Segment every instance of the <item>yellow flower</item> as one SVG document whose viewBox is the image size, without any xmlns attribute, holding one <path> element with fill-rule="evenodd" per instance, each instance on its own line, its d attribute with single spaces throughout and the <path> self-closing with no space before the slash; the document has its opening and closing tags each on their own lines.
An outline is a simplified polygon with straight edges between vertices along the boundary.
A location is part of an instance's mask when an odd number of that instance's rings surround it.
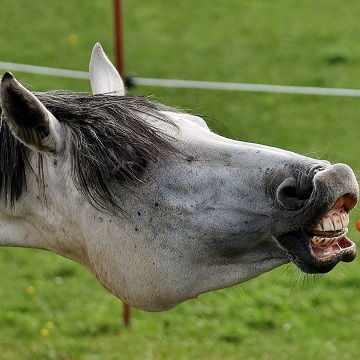
<svg viewBox="0 0 360 360">
<path fill-rule="evenodd" d="M 36 288 L 34 286 L 28 285 L 26 289 L 27 293 L 32 295 L 33 294 L 36 292 Z"/>
<path fill-rule="evenodd" d="M 40 332 L 42 336 L 47 337 L 45 336 L 49 336 L 50 333 L 48 329 L 43 328 Z"/>
<path fill-rule="evenodd" d="M 70 34 L 68 37 L 68 41 L 71 45 L 75 45 L 79 42 L 79 38 L 78 35 L 74 34 Z"/>
</svg>

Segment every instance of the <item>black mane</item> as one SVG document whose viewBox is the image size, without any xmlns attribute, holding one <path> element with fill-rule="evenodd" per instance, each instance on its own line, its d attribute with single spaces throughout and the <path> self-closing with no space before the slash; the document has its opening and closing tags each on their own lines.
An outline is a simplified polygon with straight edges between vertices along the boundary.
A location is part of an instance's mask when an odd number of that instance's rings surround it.
<svg viewBox="0 0 360 360">
<path fill-rule="evenodd" d="M 26 180 L 25 173 L 27 162 L 27 150 L 23 144 L 22 144 L 12 135 L 6 122 L 1 119 L 0 138 L 0 194 L 5 204 L 13 206 L 15 202 L 21 195 L 26 187 Z M 1 107 L 0 109 L 0 115 L 1 113 Z"/>
<path fill-rule="evenodd" d="M 100 209 L 113 212 L 121 209 L 116 193 L 116 185 L 130 189 L 143 180 L 143 174 L 149 162 L 154 162 L 163 157 L 176 152 L 168 137 L 152 127 L 145 121 L 142 115 L 155 117 L 164 121 L 170 121 L 158 111 L 170 109 L 165 106 L 153 103 L 143 97 L 131 96 L 92 95 L 84 93 L 60 92 L 35 93 L 35 95 L 60 122 L 66 125 L 66 142 L 71 166 L 71 175 L 75 185 L 82 194 L 95 206 Z M 1 124 L 0 141 L 0 195 L 5 203 L 12 206 L 20 197 L 26 188 L 26 172 L 30 150 L 16 139 L 15 139 L 4 120 Z M 39 177 L 41 178 L 43 154 L 39 154 Z"/>
</svg>

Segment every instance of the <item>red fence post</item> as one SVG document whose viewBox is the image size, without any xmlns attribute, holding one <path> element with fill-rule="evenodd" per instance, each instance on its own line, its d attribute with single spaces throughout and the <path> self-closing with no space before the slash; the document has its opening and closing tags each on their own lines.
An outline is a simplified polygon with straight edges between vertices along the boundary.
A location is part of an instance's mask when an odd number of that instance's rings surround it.
<svg viewBox="0 0 360 360">
<path fill-rule="evenodd" d="M 124 82 L 125 81 L 124 60 L 123 42 L 122 23 L 122 13 L 121 0 L 114 0 L 114 30 L 115 34 L 114 38 L 115 44 L 114 49 L 115 47 L 115 57 L 116 67 Z M 131 314 L 131 308 L 129 304 L 125 303 L 123 305 L 123 322 L 126 327 L 130 326 Z"/>
<path fill-rule="evenodd" d="M 130 326 L 131 318 L 131 306 L 128 304 L 124 302 L 123 305 L 123 322 L 126 327 L 128 327 Z"/>
<path fill-rule="evenodd" d="M 116 67 L 120 74 L 123 79 L 125 79 L 124 63 L 124 59 L 123 44 L 122 23 L 121 0 L 114 0 L 114 24 L 115 38 L 114 36 L 115 42 L 115 53 Z"/>
</svg>

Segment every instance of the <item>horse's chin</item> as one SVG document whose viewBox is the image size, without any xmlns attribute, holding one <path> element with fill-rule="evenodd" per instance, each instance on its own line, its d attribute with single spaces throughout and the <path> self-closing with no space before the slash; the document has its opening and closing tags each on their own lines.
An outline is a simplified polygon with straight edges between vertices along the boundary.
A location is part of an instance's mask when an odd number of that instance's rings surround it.
<svg viewBox="0 0 360 360">
<path fill-rule="evenodd" d="M 321 219 L 315 226 L 306 231 L 300 230 L 289 233 L 279 237 L 279 242 L 288 254 L 289 260 L 296 264 L 301 270 L 307 273 L 325 273 L 330 271 L 340 262 L 351 262 L 356 258 L 357 254 L 356 245 L 346 235 L 348 231 L 349 218 L 348 213 L 354 207 L 355 203 L 350 196 L 342 196 L 336 203 Z"/>
</svg>

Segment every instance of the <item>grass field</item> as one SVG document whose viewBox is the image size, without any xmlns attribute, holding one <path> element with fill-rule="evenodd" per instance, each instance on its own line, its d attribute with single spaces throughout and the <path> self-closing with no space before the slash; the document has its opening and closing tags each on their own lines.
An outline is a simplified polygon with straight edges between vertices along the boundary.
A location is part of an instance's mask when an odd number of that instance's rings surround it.
<svg viewBox="0 0 360 360">
<path fill-rule="evenodd" d="M 121 321 L 122 303 L 104 290 L 88 272 L 79 265 L 55 255 L 38 250 L 2 248 L 0 252 L 0 358 L 4 360 L 23 359 L 96 360 L 101 359 L 150 360 L 317 359 L 360 359 L 360 341 L 358 335 L 360 316 L 360 270 L 358 259 L 350 264 L 341 264 L 331 273 L 324 276 L 304 276 L 292 266 L 285 266 L 239 286 L 203 295 L 170 311 L 162 313 L 145 313 L 134 309 L 131 329 L 124 328 Z M 360 88 L 360 3 L 354 0 L 343 2 L 335 0 L 302 1 L 234 0 L 130 1 L 124 0 L 125 62 L 127 73 L 150 77 L 328 87 Z M 360 165 L 360 99 L 334 97 L 138 87 L 130 91 L 139 94 L 154 94 L 159 101 L 208 116 L 210 125 L 215 131 L 230 137 L 279 147 L 335 162 L 347 162 L 359 175 Z M 113 50 L 112 1 L 79 0 L 47 3 L 32 0 L 18 0 L 1 4 L 0 21 L 0 60 L 21 63 L 79 70 L 86 70 L 92 45 L 99 40 L 111 57 Z M 85 81 L 19 73 L 14 74 L 34 90 L 63 89 L 89 91 L 89 84 Z M 350 236 L 359 243 L 359 234 L 355 232 L 355 221 L 360 215 L 358 207 L 351 217 Z"/>
</svg>

